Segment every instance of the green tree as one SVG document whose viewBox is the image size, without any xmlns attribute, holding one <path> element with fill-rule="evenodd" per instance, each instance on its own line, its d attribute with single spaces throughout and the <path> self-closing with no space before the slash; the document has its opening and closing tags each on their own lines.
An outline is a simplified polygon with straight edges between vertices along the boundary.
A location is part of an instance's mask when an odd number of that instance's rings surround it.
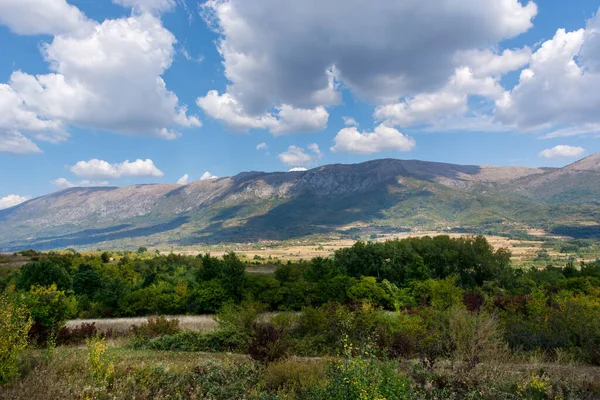
<svg viewBox="0 0 600 400">
<path fill-rule="evenodd" d="M 0 385 L 5 384 L 18 375 L 18 362 L 21 352 L 27 347 L 28 341 L 28 333 L 32 324 L 32 321 L 28 310 L 22 301 L 18 301 L 14 294 L 7 291 L 0 294 Z"/>
<path fill-rule="evenodd" d="M 224 288 L 233 299 L 240 301 L 243 296 L 243 292 L 246 282 L 246 273 L 245 264 L 239 259 L 235 253 L 231 252 L 224 255 L 223 260 L 223 266 L 221 280 Z"/>
<path fill-rule="evenodd" d="M 17 282 L 17 288 L 21 290 L 27 291 L 33 286 L 48 286 L 55 284 L 58 289 L 63 290 L 67 290 L 71 288 L 71 277 L 65 268 L 50 260 L 44 259 L 44 260 L 32 262 L 27 264 L 22 267 L 21 274 Z"/>
<path fill-rule="evenodd" d="M 103 252 L 101 255 L 101 259 L 104 264 L 109 263 L 110 261 L 111 256 L 109 252 Z"/>
<path fill-rule="evenodd" d="M 84 294 L 88 296 L 89 298 L 93 298 L 102 285 L 101 276 L 94 269 L 91 265 L 87 264 L 80 264 L 77 271 L 74 276 L 73 283 L 73 289 L 76 294 L 80 295 Z"/>
<path fill-rule="evenodd" d="M 33 328 L 37 342 L 43 342 L 51 335 L 57 334 L 60 329 L 64 326 L 65 321 L 72 317 L 76 314 L 77 306 L 76 298 L 67 295 L 64 291 L 58 290 L 56 284 L 48 286 L 32 286 L 29 292 L 25 293 L 24 301 L 30 312 L 34 323 Z"/>
</svg>

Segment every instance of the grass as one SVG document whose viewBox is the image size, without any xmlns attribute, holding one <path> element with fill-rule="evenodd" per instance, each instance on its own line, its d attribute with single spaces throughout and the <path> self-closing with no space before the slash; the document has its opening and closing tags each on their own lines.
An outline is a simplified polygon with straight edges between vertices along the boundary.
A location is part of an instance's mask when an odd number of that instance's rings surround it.
<svg viewBox="0 0 600 400">
<path fill-rule="evenodd" d="M 90 375 L 86 347 L 58 347 L 50 361 L 44 361 L 41 350 L 31 351 L 25 358 L 22 369 L 23 377 L 0 390 L 0 400 L 11 399 L 17 400 L 106 398 L 117 399 L 163 399 L 198 398 L 223 399 L 244 398 L 253 399 L 274 397 L 256 396 L 271 390 L 317 384 L 325 379 L 323 368 L 328 359 L 293 357 L 264 368 L 252 362 L 247 355 L 197 352 L 169 352 L 146 350 L 135 350 L 112 343 L 105 356 L 114 364 L 114 374 L 107 387 L 101 385 Z M 579 388 L 591 395 L 577 398 L 594 398 L 592 393 L 600 393 L 600 368 L 571 363 L 548 363 L 534 358 L 530 360 L 514 359 L 496 363 L 481 363 L 461 376 L 459 364 L 448 362 L 439 362 L 434 371 L 430 371 L 427 378 L 439 382 L 456 382 L 464 384 L 485 381 L 491 389 L 497 384 L 497 395 L 483 398 L 515 398 L 499 396 L 508 388 L 522 386 L 536 377 L 570 388 Z M 399 372 L 418 380 L 415 370 L 416 360 L 405 360 L 398 364 Z"/>
<path fill-rule="evenodd" d="M 94 323 L 99 331 L 104 332 L 110 329 L 118 336 L 128 334 L 132 326 L 141 324 L 147 322 L 148 317 L 136 317 L 132 318 L 120 318 L 98 319 L 81 319 L 71 320 L 67 322 L 66 326 L 71 328 L 79 325 L 83 323 Z M 196 316 L 166 316 L 167 319 L 178 319 L 181 329 L 196 331 L 212 331 L 217 327 L 217 323 L 214 319 L 214 315 L 198 315 Z"/>
</svg>

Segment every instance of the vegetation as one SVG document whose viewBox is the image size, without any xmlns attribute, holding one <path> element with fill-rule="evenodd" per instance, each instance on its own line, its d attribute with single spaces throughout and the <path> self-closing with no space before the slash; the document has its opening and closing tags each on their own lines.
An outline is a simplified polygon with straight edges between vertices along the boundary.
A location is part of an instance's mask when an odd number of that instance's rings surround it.
<svg viewBox="0 0 600 400">
<path fill-rule="evenodd" d="M 441 236 L 358 244 L 335 252 L 334 257 L 276 264 L 274 274 L 249 274 L 245 268 L 251 264 L 230 253 L 223 257 L 160 255 L 145 250 L 134 253 L 82 255 L 72 251 L 62 254 L 31 254 L 32 260 L 15 273 L 2 275 L 0 342 L 1 380 L 4 385 L 0 398 L 36 398 L 33 388 L 53 398 L 137 398 L 360 399 L 592 399 L 600 397 L 600 339 L 600 262 L 575 262 L 572 258 L 562 266 L 513 268 L 507 249 L 494 250 L 484 237 L 453 238 Z M 147 321 L 125 332 L 101 331 L 93 324 L 65 327 L 67 318 L 148 316 Z M 179 319 L 160 315 L 215 313 L 216 329 L 196 331 L 182 328 Z M 43 357 L 43 350 L 55 344 L 59 345 L 53 358 Z"/>
</svg>

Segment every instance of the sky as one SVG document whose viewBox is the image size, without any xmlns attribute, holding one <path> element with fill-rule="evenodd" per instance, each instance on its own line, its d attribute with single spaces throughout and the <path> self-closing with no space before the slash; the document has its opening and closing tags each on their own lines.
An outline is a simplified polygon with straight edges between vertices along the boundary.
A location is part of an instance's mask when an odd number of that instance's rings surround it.
<svg viewBox="0 0 600 400">
<path fill-rule="evenodd" d="M 278 171 L 301 170 L 334 163 L 356 163 L 379 158 L 415 159 L 473 165 L 562 166 L 600 151 L 600 17 L 597 0 L 521 0 L 383 0 L 366 2 L 361 0 L 0 0 L 0 210 L 31 198 L 75 186 L 121 186 L 146 183 L 185 183 L 251 171 Z"/>
</svg>

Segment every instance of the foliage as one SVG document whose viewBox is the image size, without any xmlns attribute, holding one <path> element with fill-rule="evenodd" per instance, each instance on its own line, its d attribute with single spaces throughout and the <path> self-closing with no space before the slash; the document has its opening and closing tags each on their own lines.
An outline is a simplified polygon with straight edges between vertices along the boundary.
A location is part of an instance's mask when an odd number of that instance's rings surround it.
<svg viewBox="0 0 600 400">
<path fill-rule="evenodd" d="M 257 323 L 255 322 L 253 326 L 254 334 L 250 339 L 248 345 L 248 354 L 255 360 L 266 364 L 286 358 L 289 346 L 289 342 L 285 337 L 285 333 L 283 329 L 276 327 L 270 323 Z"/>
<path fill-rule="evenodd" d="M 18 373 L 18 364 L 19 358 L 23 350 L 27 347 L 28 341 L 28 334 L 32 321 L 28 310 L 21 300 L 12 293 L 8 291 L 4 293 L 0 293 L 0 385 L 4 385 L 12 379 L 16 377 Z"/>
<path fill-rule="evenodd" d="M 70 297 L 63 291 L 57 289 L 56 285 L 53 284 L 47 287 L 39 286 L 33 286 L 24 296 L 24 301 L 30 311 L 33 322 L 30 332 L 32 339 L 39 343 L 45 343 L 48 338 L 57 334 L 59 330 L 63 327 L 65 321 L 75 315 L 77 304 L 74 297 Z"/>
<path fill-rule="evenodd" d="M 131 332 L 134 337 L 146 339 L 167 335 L 172 335 L 181 331 L 178 319 L 168 319 L 164 316 L 159 316 L 155 317 L 148 317 L 147 322 L 137 325 L 131 326 Z"/>
<path fill-rule="evenodd" d="M 113 332 L 111 328 L 101 333 L 96 327 L 95 322 L 89 323 L 84 322 L 79 325 L 72 327 L 64 326 L 59 332 L 56 339 L 57 345 L 75 345 L 85 343 L 89 339 L 96 337 L 109 338 L 113 336 Z"/>
<path fill-rule="evenodd" d="M 323 388 L 316 389 L 312 394 L 313 399 L 334 400 L 409 399 L 411 388 L 409 379 L 399 374 L 394 362 L 381 361 L 374 357 L 374 347 L 366 345 L 356 356 L 356 350 L 347 337 L 343 340 L 344 352 L 342 360 L 332 362 L 329 367 L 328 374 L 329 380 Z"/>
<path fill-rule="evenodd" d="M 17 282 L 17 288 L 27 291 L 33 286 L 49 286 L 54 284 L 59 290 L 67 290 L 71 288 L 71 278 L 67 270 L 53 261 L 48 259 L 45 259 L 40 261 L 36 261 L 26 264 L 22 267 L 20 276 Z"/>
</svg>

